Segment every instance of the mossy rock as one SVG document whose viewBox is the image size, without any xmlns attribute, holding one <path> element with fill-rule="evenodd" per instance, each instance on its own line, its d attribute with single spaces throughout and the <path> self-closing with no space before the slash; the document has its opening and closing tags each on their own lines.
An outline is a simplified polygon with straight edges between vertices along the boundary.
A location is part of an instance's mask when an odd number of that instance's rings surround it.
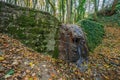
<svg viewBox="0 0 120 80">
<path fill-rule="evenodd" d="M 41 52 L 48 53 L 50 51 L 54 52 L 55 49 L 54 48 L 56 44 L 56 39 L 57 41 L 58 36 L 55 35 L 59 33 L 57 31 L 59 27 L 59 23 L 58 19 L 53 16 L 50 14 L 49 13 L 36 10 L 27 8 L 25 8 L 13 5 L 2 2 L 0 2 L 0 4 L 3 4 L 1 5 L 0 6 L 0 7 L 4 7 L 2 8 L 6 10 L 3 10 L 3 13 L 9 13 L 7 14 L 11 13 L 10 16 L 4 16 L 9 18 L 9 20 L 3 20 L 5 24 L 4 25 L 3 23 L 4 27 L 0 27 L 0 31 L 4 33 L 8 33 L 6 34 L 10 35 L 15 38 L 20 40 L 22 43 L 31 48 L 41 53 Z M 6 12 L 7 8 L 10 8 L 11 10 L 10 12 Z M 51 41 L 53 41 L 53 43 L 48 43 Z M 52 33 L 52 37 L 51 35 Z M 2 28 L 4 29 L 1 29 Z"/>
<path fill-rule="evenodd" d="M 44 32 L 43 28 L 37 27 L 32 27 L 34 28 L 30 28 L 28 31 L 28 33 L 36 34 L 40 34 L 40 32 Z"/>
<path fill-rule="evenodd" d="M 25 15 L 21 15 L 18 19 L 17 17 L 16 24 L 17 25 L 18 25 L 22 27 L 34 27 L 36 25 L 36 21 L 35 21 L 34 17 L 29 16 L 31 17 Z"/>
<path fill-rule="evenodd" d="M 104 26 L 101 24 L 97 22 L 88 20 L 83 20 L 77 23 L 83 28 L 83 29 L 86 35 L 87 39 L 88 46 L 90 51 L 93 51 L 95 47 L 99 45 L 102 41 L 105 31 L 104 30 Z"/>
</svg>

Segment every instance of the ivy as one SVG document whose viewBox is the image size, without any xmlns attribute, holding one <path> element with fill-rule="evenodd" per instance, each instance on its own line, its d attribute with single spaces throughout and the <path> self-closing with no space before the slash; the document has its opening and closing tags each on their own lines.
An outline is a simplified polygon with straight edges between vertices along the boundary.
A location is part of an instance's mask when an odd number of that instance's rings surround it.
<svg viewBox="0 0 120 80">
<path fill-rule="evenodd" d="M 86 35 L 87 39 L 88 46 L 91 52 L 92 51 L 93 51 L 95 47 L 99 45 L 101 43 L 104 33 L 104 29 L 103 25 L 100 24 L 96 22 L 88 20 L 83 20 L 79 22 L 78 21 L 79 26 L 80 24 L 83 29 Z"/>
</svg>

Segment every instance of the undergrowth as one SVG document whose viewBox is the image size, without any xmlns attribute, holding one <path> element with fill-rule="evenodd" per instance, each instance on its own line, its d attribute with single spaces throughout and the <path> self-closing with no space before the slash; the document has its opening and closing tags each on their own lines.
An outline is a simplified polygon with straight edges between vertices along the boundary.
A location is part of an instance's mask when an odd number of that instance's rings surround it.
<svg viewBox="0 0 120 80">
<path fill-rule="evenodd" d="M 116 13 L 118 14 L 115 14 L 111 16 L 98 16 L 98 22 L 99 22 L 105 25 L 111 25 L 115 26 L 113 25 L 120 26 L 120 13 Z"/>
<path fill-rule="evenodd" d="M 104 33 L 104 29 L 103 25 L 100 24 L 94 21 L 87 20 L 83 20 L 79 22 L 78 23 L 83 29 L 86 35 L 87 39 L 88 46 L 90 51 L 93 51 L 96 46 L 98 46 L 101 42 L 103 38 L 105 31 Z"/>
</svg>

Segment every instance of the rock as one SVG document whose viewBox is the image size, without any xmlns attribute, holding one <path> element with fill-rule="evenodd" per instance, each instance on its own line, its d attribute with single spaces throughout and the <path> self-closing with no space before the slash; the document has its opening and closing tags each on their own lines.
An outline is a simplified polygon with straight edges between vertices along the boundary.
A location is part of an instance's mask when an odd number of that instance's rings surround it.
<svg viewBox="0 0 120 80">
<path fill-rule="evenodd" d="M 84 32 L 82 30 L 79 26 L 71 24 L 63 24 L 62 26 L 61 24 L 60 31 L 60 36 L 59 41 L 60 39 L 59 45 L 59 49 L 60 53 L 59 54 L 59 59 L 60 59 L 71 62 L 76 62 L 77 64 L 81 64 L 83 61 L 87 59 L 88 55 L 88 50 L 86 41 Z"/>
<path fill-rule="evenodd" d="M 9 4 L 10 3 L 6 3 L 2 1 L 0 1 L 0 31 L 1 33 L 5 33 L 17 39 L 21 39 L 21 42 L 27 46 L 30 47 L 35 50 L 39 52 L 46 53 L 55 51 L 54 50 L 55 45 L 56 43 L 56 39 L 55 41 L 57 31 L 59 27 L 59 21 L 55 17 L 50 14 L 46 12 L 39 11 L 34 9 L 27 8 Z M 25 32 L 27 33 L 24 33 Z"/>
</svg>

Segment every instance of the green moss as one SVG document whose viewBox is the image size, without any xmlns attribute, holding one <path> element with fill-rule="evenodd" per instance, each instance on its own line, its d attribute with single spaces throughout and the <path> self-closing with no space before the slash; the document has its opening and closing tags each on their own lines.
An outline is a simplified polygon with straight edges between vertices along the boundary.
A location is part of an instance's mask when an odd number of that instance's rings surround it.
<svg viewBox="0 0 120 80">
<path fill-rule="evenodd" d="M 16 15 L 14 19 L 13 20 L 13 15 L 11 15 L 9 16 L 9 20 L 3 22 L 5 22 L 4 26 L 5 25 L 4 29 L 2 30 L 3 32 L 8 34 L 12 36 L 17 39 L 19 39 L 22 43 L 31 48 L 39 52 L 49 53 L 48 52 L 50 51 L 47 46 L 48 46 L 48 42 L 50 42 L 50 39 L 54 40 L 53 38 L 55 37 L 51 36 L 48 35 L 56 32 L 52 31 L 58 28 L 59 21 L 53 16 L 48 13 L 40 11 L 34 10 L 35 9 L 24 8 L 8 4 L 4 3 L 4 6 L 6 6 L 10 7 L 15 10 L 16 10 L 17 13 L 17 10 L 19 14 L 15 13 L 17 14 L 14 13 L 14 15 Z M 53 50 L 54 45 L 52 44 L 50 44 L 50 48 L 51 46 Z M 56 34 L 58 34 L 57 32 Z M 56 37 L 55 39 L 57 39 Z M 55 49 L 56 51 L 56 48 Z"/>
<path fill-rule="evenodd" d="M 100 19 L 98 21 L 103 24 L 115 25 L 120 26 L 120 18 L 119 20 L 120 16 L 120 13 L 118 13 L 111 16 L 101 16 L 97 17 Z"/>
<path fill-rule="evenodd" d="M 14 35 L 15 32 L 16 34 L 17 28 L 13 26 L 9 26 L 11 27 L 7 27 L 7 32 L 11 34 L 12 35 Z"/>
<path fill-rule="evenodd" d="M 95 47 L 99 45 L 101 42 L 103 38 L 105 31 L 104 33 L 104 29 L 103 25 L 100 24 L 96 22 L 88 20 L 83 20 L 78 23 L 78 25 L 79 23 L 85 32 L 87 37 L 88 48 L 89 46 L 90 51 L 93 51 Z"/>
<path fill-rule="evenodd" d="M 20 34 L 19 33 L 17 37 L 19 37 L 19 39 L 23 39 L 24 40 L 23 38 L 24 38 L 27 40 L 22 42 L 25 44 L 30 47 L 39 52 L 45 52 L 47 48 L 47 46 L 46 48 L 47 42 L 44 40 L 47 39 L 47 36 L 55 26 L 58 26 L 54 24 L 56 23 L 54 21 L 52 25 L 51 23 L 54 19 L 52 21 L 52 17 L 51 20 L 49 20 L 50 18 L 47 16 L 43 14 L 39 14 L 41 15 L 38 21 L 38 23 L 35 19 L 36 13 L 30 11 L 30 14 L 26 16 L 27 15 L 22 15 L 17 19 L 15 23 L 21 27 L 24 28 L 24 32 L 27 34 L 22 35 L 22 31 Z M 26 14 L 25 11 L 24 14 Z"/>
<path fill-rule="evenodd" d="M 37 27 L 32 27 L 34 28 L 30 28 L 28 31 L 29 33 L 38 34 L 42 32 L 43 32 L 43 28 Z"/>
<path fill-rule="evenodd" d="M 20 32 L 16 33 L 15 37 L 16 35 L 16 38 L 23 40 L 27 38 L 25 34 Z"/>
<path fill-rule="evenodd" d="M 59 45 L 59 41 L 56 41 L 54 48 L 54 54 L 51 56 L 54 58 L 58 58 L 59 54 L 59 48 L 58 50 Z M 55 40 L 60 40 L 58 39 L 59 37 L 59 28 L 56 28 L 57 32 L 56 30 Z"/>
<path fill-rule="evenodd" d="M 18 19 L 17 17 L 16 24 L 17 25 L 18 25 L 22 27 L 34 27 L 36 25 L 36 21 L 35 21 L 34 17 L 32 17 L 28 15 L 29 16 L 23 15 L 21 15 Z"/>
<path fill-rule="evenodd" d="M 59 54 L 58 43 L 57 41 L 56 44 L 54 48 L 54 54 L 52 54 L 53 59 L 54 58 L 58 58 Z"/>
</svg>

